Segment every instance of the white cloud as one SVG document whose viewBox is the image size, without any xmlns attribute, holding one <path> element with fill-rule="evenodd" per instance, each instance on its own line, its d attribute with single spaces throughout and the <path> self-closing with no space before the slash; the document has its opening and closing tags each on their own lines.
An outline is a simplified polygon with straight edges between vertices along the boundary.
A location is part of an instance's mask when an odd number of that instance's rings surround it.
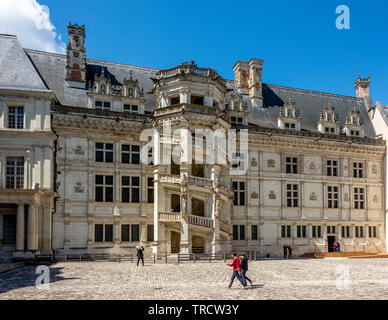
<svg viewBox="0 0 388 320">
<path fill-rule="evenodd" d="M 23 47 L 51 52 L 64 53 L 66 45 L 61 40 L 61 35 L 57 35 L 55 31 L 55 26 L 51 23 L 49 9 L 46 5 L 41 5 L 35 0 L 0 0 L 0 33 L 13 34 L 17 36 Z"/>
</svg>

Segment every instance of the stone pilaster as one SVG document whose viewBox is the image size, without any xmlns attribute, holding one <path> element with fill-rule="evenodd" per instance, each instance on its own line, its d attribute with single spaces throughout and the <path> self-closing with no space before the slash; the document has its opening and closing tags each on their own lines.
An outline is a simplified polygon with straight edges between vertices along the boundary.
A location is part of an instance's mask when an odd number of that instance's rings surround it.
<svg viewBox="0 0 388 320">
<path fill-rule="evenodd" d="M 24 251 L 24 233 L 25 223 L 24 206 L 26 205 L 22 204 L 18 204 L 17 209 L 17 228 L 16 246 L 16 250 L 20 251 Z"/>
</svg>

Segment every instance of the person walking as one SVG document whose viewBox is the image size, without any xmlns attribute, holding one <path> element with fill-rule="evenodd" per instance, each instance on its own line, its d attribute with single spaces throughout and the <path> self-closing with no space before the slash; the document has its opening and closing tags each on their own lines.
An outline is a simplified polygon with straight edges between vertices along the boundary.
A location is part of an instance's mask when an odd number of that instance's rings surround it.
<svg viewBox="0 0 388 320">
<path fill-rule="evenodd" d="M 144 266 L 144 257 L 143 250 L 144 252 L 144 247 L 141 246 L 141 247 L 136 248 L 137 252 L 137 258 L 138 256 L 137 265 L 138 266 L 141 259 L 142 263 L 142 266 Z"/>
<path fill-rule="evenodd" d="M 291 246 L 289 244 L 288 249 L 288 259 L 292 259 L 292 250 L 293 250 Z"/>
<path fill-rule="evenodd" d="M 253 281 L 245 275 L 248 270 L 248 260 L 246 257 L 245 253 L 243 253 L 239 255 L 241 267 L 241 276 L 246 286 L 248 280 L 252 288 L 253 285 Z"/>
<path fill-rule="evenodd" d="M 287 248 L 288 248 L 286 244 L 284 244 L 283 246 L 283 250 L 284 256 L 283 254 L 283 259 L 287 259 Z"/>
<path fill-rule="evenodd" d="M 333 252 L 337 252 L 337 242 L 334 242 L 333 245 Z"/>
<path fill-rule="evenodd" d="M 232 256 L 233 260 L 232 264 L 227 264 L 228 266 L 233 267 L 233 272 L 230 283 L 228 287 L 230 290 L 232 286 L 235 278 L 237 277 L 237 278 L 241 283 L 244 289 L 248 287 L 239 274 L 240 271 L 241 273 L 241 266 L 240 262 L 235 253 L 232 253 Z"/>
<path fill-rule="evenodd" d="M 340 252 L 340 244 L 337 240 L 337 252 Z"/>
</svg>

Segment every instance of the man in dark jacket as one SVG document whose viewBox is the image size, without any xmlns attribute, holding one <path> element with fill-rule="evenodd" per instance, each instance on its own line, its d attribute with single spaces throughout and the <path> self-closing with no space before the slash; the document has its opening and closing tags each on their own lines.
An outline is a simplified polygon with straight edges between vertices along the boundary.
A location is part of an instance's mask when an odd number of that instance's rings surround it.
<svg viewBox="0 0 388 320">
<path fill-rule="evenodd" d="M 283 246 L 283 250 L 284 256 L 283 254 L 283 259 L 287 259 L 287 251 L 288 247 L 285 243 Z"/>
<path fill-rule="evenodd" d="M 241 267 L 239 259 L 237 258 L 235 253 L 232 253 L 232 256 L 233 260 L 232 264 L 226 264 L 229 266 L 233 268 L 233 272 L 229 286 L 227 288 L 231 289 L 233 283 L 235 278 L 238 277 L 236 278 L 240 281 L 243 288 L 247 289 L 247 285 L 246 284 L 241 277 L 239 273 L 239 270 L 241 273 Z"/>
<path fill-rule="evenodd" d="M 293 250 L 291 246 L 288 246 L 288 259 L 292 259 L 292 250 Z"/>
<path fill-rule="evenodd" d="M 247 285 L 246 281 L 248 280 L 251 286 L 253 286 L 253 281 L 245 275 L 248 270 L 248 260 L 246 257 L 245 253 L 243 253 L 239 255 L 241 268 L 241 277 L 243 280 L 245 284 L 245 286 Z"/>
<path fill-rule="evenodd" d="M 137 258 L 138 256 L 137 265 L 138 266 L 141 259 L 143 267 L 144 265 L 144 254 L 143 256 L 144 247 L 140 246 L 142 247 L 136 248 L 137 252 Z"/>
</svg>

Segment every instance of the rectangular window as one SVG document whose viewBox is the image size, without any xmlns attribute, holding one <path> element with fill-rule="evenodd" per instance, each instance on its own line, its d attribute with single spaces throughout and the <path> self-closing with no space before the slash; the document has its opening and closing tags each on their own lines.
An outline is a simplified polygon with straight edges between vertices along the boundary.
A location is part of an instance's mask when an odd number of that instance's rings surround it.
<svg viewBox="0 0 388 320">
<path fill-rule="evenodd" d="M 335 234 L 336 230 L 335 232 L 335 226 L 327 226 L 327 233 L 330 234 Z"/>
<path fill-rule="evenodd" d="M 245 240 L 245 225 L 233 225 L 233 240 Z"/>
<path fill-rule="evenodd" d="M 95 146 L 95 161 L 98 162 L 107 162 L 112 163 L 113 161 L 113 144 L 111 143 L 96 143 Z"/>
<path fill-rule="evenodd" d="M 105 229 L 105 242 L 112 242 L 113 240 L 113 225 L 111 224 L 106 224 L 104 225 Z"/>
<path fill-rule="evenodd" d="M 147 225 L 147 241 L 154 241 L 154 225 Z"/>
<path fill-rule="evenodd" d="M 377 232 L 376 228 L 377 230 L 376 226 L 369 226 L 369 237 L 376 238 L 377 236 Z"/>
<path fill-rule="evenodd" d="M 287 184 L 286 189 L 287 187 L 286 193 L 287 207 L 298 207 L 298 184 Z"/>
<path fill-rule="evenodd" d="M 149 203 L 153 203 L 154 201 L 154 178 L 151 177 L 150 179 L 148 176 L 147 181 L 147 202 Z"/>
<path fill-rule="evenodd" d="M 362 238 L 363 236 L 363 226 L 356 226 L 355 229 L 355 237 L 358 238 Z"/>
<path fill-rule="evenodd" d="M 251 228 L 252 240 L 258 240 L 258 226 L 256 225 L 251 225 Z"/>
<path fill-rule="evenodd" d="M 109 176 L 97 175 L 95 177 L 95 201 L 98 202 L 113 202 L 113 176 Z"/>
<path fill-rule="evenodd" d="M 315 238 L 320 238 L 321 236 L 321 226 L 312 226 L 312 237 Z"/>
<path fill-rule="evenodd" d="M 364 188 L 360 188 L 356 187 L 358 188 L 354 188 L 354 209 L 364 209 L 365 205 L 365 201 L 364 190 L 365 192 Z"/>
<path fill-rule="evenodd" d="M 297 237 L 300 238 L 305 238 L 307 237 L 306 226 L 297 226 Z"/>
<path fill-rule="evenodd" d="M 103 242 L 103 224 L 96 224 L 95 227 L 95 242 Z"/>
<path fill-rule="evenodd" d="M 235 181 L 231 184 L 233 185 L 234 195 L 234 205 L 239 206 L 244 206 L 245 204 L 245 182 L 239 181 Z"/>
<path fill-rule="evenodd" d="M 23 129 L 24 127 L 24 107 L 20 106 L 21 107 L 17 107 L 11 106 L 13 107 L 8 107 L 8 128 L 15 129 Z"/>
<path fill-rule="evenodd" d="M 130 232 L 129 234 L 130 228 L 129 230 L 130 225 L 126 224 L 125 225 L 121 225 L 121 241 L 126 242 L 128 242 L 130 239 Z"/>
<path fill-rule="evenodd" d="M 327 194 L 328 198 L 328 208 L 338 208 L 338 201 L 339 197 L 338 186 L 327 186 L 328 190 Z"/>
<path fill-rule="evenodd" d="M 123 110 L 126 111 L 130 111 L 130 105 L 128 104 L 124 104 L 123 106 Z"/>
<path fill-rule="evenodd" d="M 139 203 L 140 201 L 140 179 L 139 177 L 135 177 L 123 176 L 122 179 L 122 202 L 130 203 Z"/>
<path fill-rule="evenodd" d="M 298 172 L 298 158 L 296 157 L 286 157 L 286 173 L 295 174 L 299 173 Z"/>
<path fill-rule="evenodd" d="M 122 148 L 122 163 L 135 164 L 140 164 L 140 146 L 138 145 L 124 145 L 123 143 Z"/>
<path fill-rule="evenodd" d="M 95 107 L 96 109 L 101 108 L 102 108 L 102 104 L 103 106 L 102 101 L 95 101 Z"/>
<path fill-rule="evenodd" d="M 9 189 L 22 189 L 24 186 L 24 158 L 22 157 L 17 157 L 13 158 L 6 158 L 6 188 Z"/>
<path fill-rule="evenodd" d="M 349 238 L 350 236 L 350 227 L 348 226 L 342 226 L 341 229 L 341 236 L 344 238 Z"/>
<path fill-rule="evenodd" d="M 282 238 L 290 238 L 291 236 L 291 226 L 287 225 L 283 225 L 282 224 L 281 229 Z"/>
<path fill-rule="evenodd" d="M 241 240 L 245 240 L 245 225 L 240 225 L 240 235 L 239 239 Z"/>
<path fill-rule="evenodd" d="M 135 224 L 136 225 L 131 225 L 131 241 L 136 242 L 140 241 L 139 240 L 139 225 Z"/>
<path fill-rule="evenodd" d="M 138 105 L 132 105 L 131 107 L 131 111 L 136 112 L 138 112 Z"/>
<path fill-rule="evenodd" d="M 238 240 L 238 225 L 233 225 L 233 240 Z"/>
<path fill-rule="evenodd" d="M 110 109 L 111 105 L 111 103 L 109 102 L 104 102 L 104 109 Z"/>
<path fill-rule="evenodd" d="M 356 178 L 363 178 L 363 163 L 361 162 L 353 162 L 353 177 Z"/>
<path fill-rule="evenodd" d="M 245 155 L 246 154 L 237 152 L 232 154 L 232 158 L 231 163 L 232 169 L 238 169 L 243 170 L 245 167 Z"/>
<path fill-rule="evenodd" d="M 326 164 L 327 170 L 327 176 L 338 176 L 338 161 L 336 160 L 327 160 L 327 166 Z"/>
</svg>

